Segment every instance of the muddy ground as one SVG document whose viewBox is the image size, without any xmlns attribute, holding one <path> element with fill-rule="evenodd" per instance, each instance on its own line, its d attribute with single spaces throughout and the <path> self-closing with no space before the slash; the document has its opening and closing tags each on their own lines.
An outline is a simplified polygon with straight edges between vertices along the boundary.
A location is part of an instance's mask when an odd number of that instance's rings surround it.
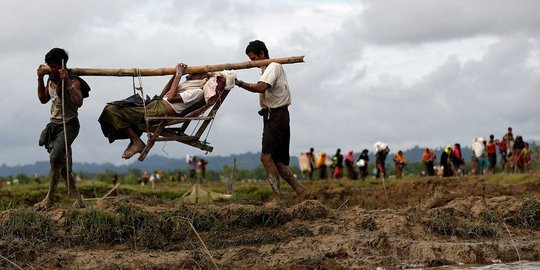
<svg viewBox="0 0 540 270">
<path fill-rule="evenodd" d="M 465 178 L 427 178 L 420 180 L 387 182 L 384 187 L 378 182 L 369 185 L 321 184 L 305 183 L 314 193 L 309 200 L 292 199 L 283 207 L 270 202 L 225 201 L 199 205 L 185 205 L 131 199 L 126 197 L 102 201 L 84 210 L 59 208 L 37 213 L 30 209 L 13 209 L 0 213 L 0 223 L 3 227 L 0 243 L 0 268 L 14 269 L 122 269 L 373 269 L 380 267 L 387 269 L 398 269 L 458 264 L 485 264 L 523 260 L 540 261 L 540 177 L 534 176 L 533 180 L 515 184 L 492 184 L 479 177 Z M 287 192 L 286 197 L 293 198 L 294 194 Z"/>
</svg>

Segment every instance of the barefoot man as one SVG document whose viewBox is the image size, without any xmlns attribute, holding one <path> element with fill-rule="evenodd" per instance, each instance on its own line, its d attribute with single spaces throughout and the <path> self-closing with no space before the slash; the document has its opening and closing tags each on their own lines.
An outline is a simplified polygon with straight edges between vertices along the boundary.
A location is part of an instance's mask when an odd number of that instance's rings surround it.
<svg viewBox="0 0 540 270">
<path fill-rule="evenodd" d="M 68 70 L 65 66 L 68 60 L 68 55 L 64 49 L 57 48 L 53 48 L 45 55 L 45 60 L 50 70 L 49 77 L 45 85 L 43 78 L 45 74 L 43 65 L 39 66 L 37 71 L 38 81 L 38 86 L 37 88 L 39 101 L 44 105 L 51 100 L 51 116 L 50 121 L 41 134 L 39 141 L 39 145 L 45 147 L 49 153 L 50 163 L 50 170 L 49 179 L 50 183 L 49 190 L 45 198 L 41 202 L 34 205 L 37 210 L 44 210 L 53 206 L 54 201 L 54 197 L 60 177 L 64 179 L 66 184 L 69 188 L 69 192 L 75 199 L 74 207 L 81 208 L 85 206 L 81 196 L 76 186 L 76 182 L 71 170 L 73 166 L 65 166 L 72 163 L 72 155 L 71 146 L 73 142 L 78 135 L 80 127 L 78 119 L 78 108 L 82 106 L 83 102 L 83 96 L 87 96 L 89 89 L 88 85 L 78 77 L 69 74 Z M 69 154 L 66 158 L 66 144 L 65 137 L 67 137 L 67 145 Z M 64 90 L 64 100 L 62 100 L 62 91 Z M 64 133 L 64 119 L 65 121 L 65 134 Z"/>
<path fill-rule="evenodd" d="M 262 108 L 259 113 L 263 118 L 263 131 L 261 160 L 266 172 L 270 186 L 271 186 L 277 202 L 281 204 L 280 176 L 292 187 L 299 196 L 304 195 L 308 192 L 297 180 L 289 167 L 289 153 L 290 135 L 289 116 L 288 107 L 291 103 L 291 98 L 287 78 L 281 64 L 277 63 L 272 63 L 267 66 L 262 68 L 262 74 L 257 83 L 246 83 L 240 80 L 236 80 L 236 85 L 248 91 L 260 94 L 260 104 Z M 269 59 L 268 51 L 265 45 L 262 41 L 256 40 L 249 43 L 245 52 L 251 61 Z"/>
</svg>

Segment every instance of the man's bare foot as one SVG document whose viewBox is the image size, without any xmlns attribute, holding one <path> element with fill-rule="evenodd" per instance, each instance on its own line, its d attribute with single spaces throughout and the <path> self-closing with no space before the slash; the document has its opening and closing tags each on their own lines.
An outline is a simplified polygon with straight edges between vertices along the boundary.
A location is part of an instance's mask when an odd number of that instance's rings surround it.
<svg viewBox="0 0 540 270">
<path fill-rule="evenodd" d="M 34 209 L 38 211 L 41 211 L 49 209 L 53 206 L 53 201 L 49 199 L 46 196 L 46 198 L 41 201 L 41 202 L 34 204 Z"/>
<path fill-rule="evenodd" d="M 127 155 L 128 151 L 131 147 L 133 144 L 131 141 L 130 142 L 124 151 L 122 157 L 124 157 L 124 155 Z"/>
<path fill-rule="evenodd" d="M 286 205 L 284 201 L 279 198 L 273 198 L 275 199 L 271 201 L 266 203 L 265 206 L 269 208 L 273 208 L 275 207 L 282 208 L 286 208 Z"/>
<path fill-rule="evenodd" d="M 143 151 L 146 145 L 141 141 L 143 140 L 140 140 L 136 141 L 126 150 L 122 156 L 122 158 L 127 159 L 131 158 L 134 155 Z"/>
<path fill-rule="evenodd" d="M 297 198 L 298 198 L 303 201 L 305 200 L 309 200 L 316 199 L 316 196 L 308 190 L 306 189 L 303 190 L 303 191 L 297 194 Z"/>
<path fill-rule="evenodd" d="M 72 207 L 78 209 L 85 208 L 86 206 L 82 200 L 83 199 L 78 199 L 73 203 Z"/>
</svg>

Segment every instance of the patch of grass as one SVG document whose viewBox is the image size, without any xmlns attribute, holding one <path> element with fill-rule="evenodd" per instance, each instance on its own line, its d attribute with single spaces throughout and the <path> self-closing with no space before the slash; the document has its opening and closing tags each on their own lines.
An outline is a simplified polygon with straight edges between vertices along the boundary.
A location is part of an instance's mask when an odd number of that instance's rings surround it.
<svg viewBox="0 0 540 270">
<path fill-rule="evenodd" d="M 520 212 L 520 218 L 522 222 L 523 226 L 523 227 L 530 228 L 537 230 L 540 230 L 540 200 L 531 199 L 524 202 L 522 208 Z"/>
<path fill-rule="evenodd" d="M 11 236 L 5 236 L 0 239 L 0 254 L 7 257 L 11 260 L 16 262 L 33 261 L 37 258 L 38 254 L 42 254 L 46 248 L 46 244 L 35 241 L 31 241 L 25 240 L 17 237 Z M 15 269 L 11 264 L 4 260 L 0 260 L 0 269 Z"/>
<path fill-rule="evenodd" d="M 499 220 L 499 219 L 496 212 L 492 210 L 488 209 L 486 210 L 481 212 L 479 216 L 480 216 L 481 220 L 489 224 L 497 223 Z"/>
<path fill-rule="evenodd" d="M 136 230 L 140 228 L 145 218 L 146 213 L 140 209 L 133 206 L 129 201 L 125 200 L 119 201 L 114 210 L 118 218 L 117 230 L 118 234 L 119 241 L 123 242 L 126 241 L 131 240 L 134 245 L 136 240 L 135 241 L 134 237 Z"/>
<path fill-rule="evenodd" d="M 538 230 L 540 230 L 540 201 L 535 199 L 530 199 L 523 202 L 521 210 L 515 214 L 506 213 L 503 218 L 506 223 L 510 225 L 524 228 L 528 228 Z"/>
<path fill-rule="evenodd" d="M 169 239 L 167 239 L 167 233 L 164 228 L 161 227 L 165 224 L 163 218 L 158 216 L 149 214 L 144 219 L 140 227 L 137 231 L 137 236 L 136 240 L 138 244 L 144 247 L 152 249 L 161 249 L 169 244 Z"/>
<path fill-rule="evenodd" d="M 251 207 L 240 207 L 233 210 L 229 213 L 229 217 L 227 217 L 226 224 L 227 226 L 235 228 L 243 228 L 266 227 L 273 227 L 278 226 L 284 224 L 290 220 L 290 218 L 281 208 L 277 207 L 249 208 Z"/>
<path fill-rule="evenodd" d="M 329 214 L 328 208 L 319 202 L 314 200 L 308 200 L 293 206 L 290 210 L 291 214 L 291 218 L 299 219 L 304 220 L 314 220 L 326 218 Z"/>
<path fill-rule="evenodd" d="M 203 212 L 205 213 L 195 215 L 192 222 L 194 226 L 197 230 L 207 230 L 221 228 L 225 226 L 223 219 L 223 218 L 219 212 L 214 209 L 207 209 Z"/>
<path fill-rule="evenodd" d="M 102 181 L 98 181 L 90 180 L 92 181 L 87 181 L 77 182 L 77 187 L 82 196 L 86 198 L 90 198 L 99 197 L 103 196 L 105 194 L 113 187 L 112 184 L 103 182 Z M 64 194 L 66 193 L 61 193 Z"/>
<path fill-rule="evenodd" d="M 41 253 L 45 250 L 46 246 L 56 239 L 53 228 L 52 221 L 48 218 L 40 215 L 30 208 L 24 208 L 11 211 L 6 219 L 0 220 L 0 253 L 7 257 L 9 254 L 11 260 L 16 261 L 32 261 Z M 0 264 L 0 269 L 12 269 L 12 265 L 1 259 Z"/>
<path fill-rule="evenodd" d="M 458 222 L 456 218 L 456 211 L 451 208 L 445 209 L 438 209 L 432 213 L 428 219 L 423 222 L 428 228 L 434 232 L 442 235 L 449 236 L 457 235 L 458 229 Z"/>
<path fill-rule="evenodd" d="M 479 238 L 489 238 L 496 237 L 497 235 L 497 230 L 492 225 L 484 223 L 478 223 L 467 227 L 464 231 L 460 232 L 460 235 L 466 238 L 472 238 L 470 239 Z"/>
<path fill-rule="evenodd" d="M 531 181 L 538 180 L 536 179 L 538 178 L 531 174 L 515 174 L 501 173 L 497 173 L 495 174 L 482 176 L 486 181 L 487 182 L 491 183 L 504 184 L 513 184 L 522 183 L 527 181 Z"/>
<path fill-rule="evenodd" d="M 266 202 L 273 200 L 273 192 L 271 188 L 268 184 L 264 185 L 258 184 L 250 184 L 248 185 L 243 185 L 235 188 L 233 198 L 236 200 L 252 200 Z"/>
<path fill-rule="evenodd" d="M 28 206 L 32 205 L 38 202 L 44 198 L 47 192 L 47 186 L 43 185 L 19 185 L 7 188 L 0 189 L 0 210 L 7 210 L 8 208 L 12 208 Z"/>
<path fill-rule="evenodd" d="M 323 235 L 328 235 L 334 232 L 334 231 L 333 227 L 326 225 L 321 226 L 318 230 L 318 234 Z"/>
<path fill-rule="evenodd" d="M 111 244 L 120 242 L 121 238 L 119 237 L 118 226 L 118 221 L 116 216 L 110 213 L 94 208 L 90 208 L 90 209 L 70 211 L 67 217 L 64 225 L 67 233 L 72 243 L 79 244 L 79 243 L 90 244 Z"/>
<path fill-rule="evenodd" d="M 438 209 L 431 214 L 431 217 L 423 222 L 429 229 L 436 233 L 447 236 L 457 236 L 466 239 L 491 238 L 498 235 L 496 228 L 491 224 L 485 222 L 484 220 L 478 221 L 469 214 L 463 214 L 452 208 L 448 208 L 444 209 Z M 496 220 L 492 213 L 486 212 L 487 214 L 481 219 Z"/>
<path fill-rule="evenodd" d="M 265 208 L 261 209 L 258 213 L 256 213 L 257 220 L 261 222 L 260 225 L 262 225 L 266 227 L 275 227 L 284 224 L 290 220 L 290 218 L 281 208 L 277 207 L 272 207 L 268 208 Z"/>
<path fill-rule="evenodd" d="M 289 237 L 295 238 L 296 237 L 313 237 L 314 235 L 314 233 L 310 230 L 308 226 L 301 224 L 300 225 L 294 226 L 285 233 L 289 235 Z"/>
<path fill-rule="evenodd" d="M 243 236 L 237 236 L 229 240 L 231 244 L 236 246 L 253 245 L 259 245 L 276 243 L 282 240 L 283 236 L 272 231 L 267 229 L 262 229 L 264 230 L 259 230 L 251 234 L 241 235 Z"/>
<path fill-rule="evenodd" d="M 54 235 L 52 222 L 49 218 L 39 215 L 31 208 L 23 208 L 21 209 L 17 209 L 10 213 L 9 218 L 0 223 L 0 233 L 2 237 L 7 236 L 12 236 L 21 238 L 27 240 L 36 240 L 45 242 L 49 242 Z"/>
<path fill-rule="evenodd" d="M 373 231 L 377 229 L 377 224 L 373 217 L 369 216 L 367 217 L 362 219 L 360 223 L 359 222 L 359 227 L 363 229 L 367 229 L 368 230 Z"/>
</svg>

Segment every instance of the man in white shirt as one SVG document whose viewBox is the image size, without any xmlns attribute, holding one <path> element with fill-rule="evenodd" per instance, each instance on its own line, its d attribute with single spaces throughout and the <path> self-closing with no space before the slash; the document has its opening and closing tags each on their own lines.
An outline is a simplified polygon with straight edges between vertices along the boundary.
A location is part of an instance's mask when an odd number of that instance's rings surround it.
<svg viewBox="0 0 540 270">
<path fill-rule="evenodd" d="M 263 118 L 264 127 L 263 131 L 261 160 L 266 171 L 269 183 L 273 190 L 277 202 L 281 203 L 281 193 L 279 179 L 280 175 L 293 188 L 298 195 L 302 195 L 307 194 L 307 190 L 299 183 L 292 172 L 289 167 L 290 122 L 288 108 L 291 103 L 291 97 L 286 75 L 281 64 L 274 62 L 262 68 L 262 74 L 257 83 L 253 84 L 237 80 L 236 85 L 250 92 L 259 93 L 259 99 L 262 110 L 258 112 Z M 245 52 L 251 61 L 269 59 L 268 51 L 263 41 L 256 40 L 249 43 Z"/>
</svg>

